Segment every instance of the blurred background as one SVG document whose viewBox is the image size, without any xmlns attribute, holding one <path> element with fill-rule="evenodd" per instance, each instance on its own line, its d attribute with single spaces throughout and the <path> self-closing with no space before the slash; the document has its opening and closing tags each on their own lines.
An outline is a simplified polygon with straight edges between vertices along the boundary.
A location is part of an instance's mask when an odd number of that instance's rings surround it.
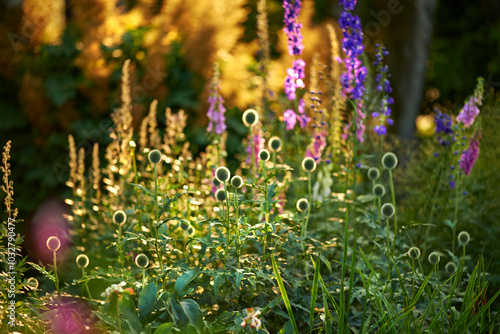
<svg viewBox="0 0 500 334">
<path fill-rule="evenodd" d="M 89 155 L 94 142 L 105 145 L 109 142 L 110 114 L 120 103 L 121 67 L 126 59 L 131 59 L 131 75 L 134 128 L 138 128 L 153 99 L 158 99 L 159 115 L 167 107 L 186 110 L 190 124 L 187 135 L 195 154 L 208 142 L 205 134 L 208 91 L 214 61 L 221 67 L 221 88 L 227 109 L 228 128 L 235 130 L 242 111 L 256 104 L 261 95 L 262 76 L 259 63 L 260 53 L 257 32 L 257 0 L 0 0 L 0 136 L 2 145 L 12 139 L 12 175 L 15 191 L 15 204 L 20 210 L 19 216 L 29 223 L 37 211 L 65 197 L 69 190 L 64 185 L 69 173 L 67 136 L 73 133 L 78 148 L 84 147 Z M 366 63 L 370 63 L 375 43 L 385 43 L 390 53 L 388 60 L 395 100 L 394 111 L 396 125 L 390 130 L 400 138 L 421 140 L 415 124 L 418 117 L 432 114 L 434 107 L 453 113 L 473 91 L 478 76 L 484 77 L 487 90 L 486 99 L 491 98 L 500 87 L 500 2 L 493 0 L 470 1 L 464 0 L 360 0 L 356 8 L 365 34 Z M 319 53 L 323 64 L 329 64 L 330 51 L 327 24 L 333 24 L 340 40 L 341 34 L 337 22 L 341 9 L 337 0 L 303 0 L 301 13 L 305 48 L 303 57 L 309 65 L 314 53 Z M 267 0 L 271 58 L 268 77 L 269 89 L 279 97 L 290 60 L 283 31 L 283 10 L 281 1 Z M 241 150 L 241 143 L 233 141 L 227 145 L 230 152 Z"/>
</svg>

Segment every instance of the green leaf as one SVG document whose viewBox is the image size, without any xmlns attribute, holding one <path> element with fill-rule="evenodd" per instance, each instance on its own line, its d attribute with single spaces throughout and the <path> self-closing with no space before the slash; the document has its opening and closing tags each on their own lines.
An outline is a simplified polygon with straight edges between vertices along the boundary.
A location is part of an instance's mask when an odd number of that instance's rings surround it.
<svg viewBox="0 0 500 334">
<path fill-rule="evenodd" d="M 188 322 L 187 318 L 180 304 L 174 299 L 169 299 L 169 302 L 174 318 L 180 327 L 183 328 L 187 326 L 187 322 Z"/>
<path fill-rule="evenodd" d="M 55 283 L 56 283 L 56 281 L 55 276 L 51 274 L 42 267 L 36 264 L 31 262 L 26 262 L 29 264 L 34 268 L 38 270 L 39 272 L 43 274 L 48 278 Z"/>
<path fill-rule="evenodd" d="M 129 183 L 131 186 L 136 187 L 143 191 L 143 192 L 147 194 L 152 198 L 154 199 L 154 194 L 152 192 L 141 185 L 132 183 Z"/>
<path fill-rule="evenodd" d="M 122 314 L 122 318 L 129 326 L 131 331 L 137 334 L 141 334 L 143 328 L 140 322 L 139 317 L 137 313 L 137 310 L 133 302 L 127 296 L 123 294 L 122 298 L 119 302 L 119 309 Z"/>
<path fill-rule="evenodd" d="M 310 329 L 312 332 L 314 325 L 314 311 L 316 304 L 316 299 L 317 295 L 318 285 L 320 274 L 320 256 L 319 254 L 315 263 L 311 256 L 311 261 L 312 261 L 315 268 L 315 273 L 314 275 L 312 289 L 311 294 L 310 315 Z"/>
<path fill-rule="evenodd" d="M 293 326 L 293 330 L 295 334 L 299 334 L 299 333 L 295 319 L 293 313 L 291 306 L 283 281 L 279 272 L 279 270 L 275 261 L 274 255 L 272 255 L 272 262 L 273 270 L 275 274 L 279 287 L 284 302 L 291 322 Z"/>
<path fill-rule="evenodd" d="M 190 299 L 184 299 L 179 302 L 183 310 L 187 317 L 189 323 L 191 324 L 201 333 L 203 329 L 204 324 L 202 314 L 199 306 L 194 300 Z"/>
<path fill-rule="evenodd" d="M 138 305 L 140 317 L 141 321 L 154 310 L 155 304 L 157 300 L 157 290 L 156 286 L 154 282 L 152 282 L 142 289 L 139 295 L 138 301 Z"/>
<path fill-rule="evenodd" d="M 198 275 L 199 269 L 195 268 L 184 273 L 176 280 L 175 285 L 175 290 L 177 294 L 178 297 L 182 297 L 184 290 L 191 281 Z"/>
<path fill-rule="evenodd" d="M 173 323 L 165 323 L 161 325 L 155 330 L 154 334 L 168 334 L 172 333 L 173 329 Z"/>
</svg>

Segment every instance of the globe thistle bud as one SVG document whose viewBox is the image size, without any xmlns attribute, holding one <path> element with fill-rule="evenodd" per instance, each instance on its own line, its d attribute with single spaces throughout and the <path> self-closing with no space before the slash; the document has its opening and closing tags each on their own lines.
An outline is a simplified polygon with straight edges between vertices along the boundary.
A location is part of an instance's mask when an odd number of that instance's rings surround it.
<svg viewBox="0 0 500 334">
<path fill-rule="evenodd" d="M 243 184 L 243 180 L 240 176 L 236 175 L 231 179 L 231 185 L 235 188 L 241 188 Z"/>
<path fill-rule="evenodd" d="M 372 167 L 368 169 L 367 175 L 369 179 L 374 180 L 378 179 L 380 177 L 380 173 L 379 169 L 375 167 Z"/>
<path fill-rule="evenodd" d="M 54 236 L 52 236 L 48 238 L 46 242 L 47 247 L 50 251 L 55 252 L 60 248 L 61 244 L 61 243 L 58 237 Z"/>
<path fill-rule="evenodd" d="M 392 170 L 393 169 L 397 166 L 398 160 L 395 154 L 391 152 L 386 152 L 382 158 L 382 164 L 384 167 L 384 168 Z"/>
<path fill-rule="evenodd" d="M 421 253 L 419 248 L 415 247 L 411 247 L 408 252 L 408 256 L 413 259 L 418 259 L 420 257 Z"/>
<path fill-rule="evenodd" d="M 375 184 L 373 187 L 372 192 L 374 196 L 379 197 L 383 197 L 385 193 L 385 187 L 381 184 Z"/>
<path fill-rule="evenodd" d="M 117 210 L 113 215 L 113 220 L 115 224 L 121 225 L 125 223 L 127 219 L 127 217 L 124 211 L 122 210 Z"/>
<path fill-rule="evenodd" d="M 382 205 L 381 209 L 381 213 L 384 217 L 389 218 L 390 218 L 394 215 L 395 211 L 395 210 L 394 206 L 390 203 L 386 203 Z"/>
<path fill-rule="evenodd" d="M 433 265 L 437 264 L 440 260 L 440 256 L 438 252 L 431 252 L 428 257 L 428 259 L 429 263 Z"/>
<path fill-rule="evenodd" d="M 194 234 L 194 228 L 192 227 L 190 227 L 187 232 L 190 236 Z"/>
<path fill-rule="evenodd" d="M 247 109 L 243 114 L 242 119 L 245 126 L 250 127 L 251 127 L 258 123 L 259 117 L 257 111 L 253 109 Z"/>
<path fill-rule="evenodd" d="M 306 198 L 302 198 L 297 201 L 296 206 L 298 211 L 303 212 L 309 209 L 309 202 Z"/>
<path fill-rule="evenodd" d="M 261 161 L 268 161 L 270 157 L 270 154 L 268 150 L 267 149 L 263 149 L 259 151 L 258 156 Z"/>
<path fill-rule="evenodd" d="M 135 149 L 136 148 L 136 144 L 135 141 L 131 140 L 130 142 L 129 140 L 129 146 L 131 149 Z"/>
<path fill-rule="evenodd" d="M 452 262 L 448 262 L 445 267 L 445 271 L 449 274 L 451 275 L 455 273 L 457 269 L 456 264 Z"/>
<path fill-rule="evenodd" d="M 26 283 L 26 286 L 32 289 L 32 290 L 36 290 L 37 289 L 39 285 L 39 281 L 35 278 L 34 277 L 29 277 Z"/>
<path fill-rule="evenodd" d="M 155 149 L 151 151 L 150 151 L 148 156 L 149 162 L 153 164 L 157 164 L 161 161 L 162 157 L 162 153 L 159 150 Z"/>
<path fill-rule="evenodd" d="M 222 166 L 217 168 L 215 173 L 215 177 L 217 178 L 219 182 L 223 183 L 230 180 L 230 174 L 231 176 L 229 169 L 226 167 Z"/>
<path fill-rule="evenodd" d="M 181 221 L 179 225 L 182 230 L 187 231 L 190 226 L 189 223 L 185 222 L 186 221 Z"/>
<path fill-rule="evenodd" d="M 138 255 L 137 255 L 135 259 L 135 263 L 137 267 L 142 268 L 146 268 L 149 264 L 149 260 L 148 256 L 142 253 Z"/>
<path fill-rule="evenodd" d="M 215 187 L 219 187 L 221 184 L 221 182 L 214 176 L 212 179 L 212 183 Z"/>
<path fill-rule="evenodd" d="M 89 263 L 89 259 L 87 255 L 83 254 L 81 254 L 76 257 L 76 264 L 81 268 L 85 268 L 87 267 Z"/>
<path fill-rule="evenodd" d="M 276 136 L 274 136 L 270 138 L 268 144 L 269 149 L 274 152 L 278 152 L 281 150 L 282 142 L 280 138 Z"/>
<path fill-rule="evenodd" d="M 313 172 L 316 168 L 316 163 L 314 159 L 310 157 L 307 157 L 303 159 L 302 163 L 302 167 L 304 171 L 309 172 Z"/>
<path fill-rule="evenodd" d="M 458 234 L 458 240 L 460 244 L 464 246 L 468 244 L 470 240 L 470 236 L 468 232 L 464 231 L 463 231 Z"/>
<path fill-rule="evenodd" d="M 220 189 L 216 192 L 215 196 L 218 201 L 224 202 L 226 199 L 226 193 L 224 189 Z"/>
</svg>

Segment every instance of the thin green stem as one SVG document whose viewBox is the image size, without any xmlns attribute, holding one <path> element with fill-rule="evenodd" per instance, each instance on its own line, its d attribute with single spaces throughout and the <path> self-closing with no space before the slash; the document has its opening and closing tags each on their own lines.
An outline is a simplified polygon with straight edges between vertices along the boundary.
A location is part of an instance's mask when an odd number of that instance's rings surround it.
<svg viewBox="0 0 500 334">
<path fill-rule="evenodd" d="M 453 231 L 452 248 L 452 252 L 454 253 L 455 252 L 456 232 L 456 227 L 458 223 L 458 215 L 459 195 L 459 186 L 460 176 L 458 172 L 456 174 L 455 195 L 455 202 L 454 219 L 452 231 Z"/>
<path fill-rule="evenodd" d="M 120 314 L 119 306 L 119 302 L 117 301 L 116 305 L 117 317 L 118 323 L 119 333 L 122 333 L 121 323 Z"/>
<path fill-rule="evenodd" d="M 85 282 L 84 285 L 87 293 L 90 299 L 93 299 L 89 289 L 88 286 L 87 282 Z M 82 267 L 82 279 L 85 279 L 85 269 L 86 268 Z"/>
<path fill-rule="evenodd" d="M 390 185 L 391 191 L 392 203 L 394 207 L 394 238 L 392 246 L 392 250 L 393 254 L 395 252 L 395 248 L 397 236 L 398 229 L 397 218 L 397 213 L 395 195 L 393 180 L 392 171 L 393 170 L 389 169 L 389 173 Z"/>
<path fill-rule="evenodd" d="M 57 260 L 56 251 L 53 251 L 53 255 L 54 271 L 55 281 L 57 294 L 60 296 L 59 284 L 57 268 Z"/>
<path fill-rule="evenodd" d="M 239 208 L 238 191 L 236 187 L 235 188 L 234 197 L 235 217 L 236 238 L 236 246 L 237 264 L 237 268 L 240 269 L 240 239 L 239 218 Z"/>
<path fill-rule="evenodd" d="M 230 226 L 230 218 L 229 207 L 230 209 L 229 200 L 229 195 L 227 189 L 227 181 L 224 181 L 224 188 L 226 200 L 226 225 L 227 231 L 226 250 L 226 261 L 229 250 L 230 238 L 231 227 Z"/>
</svg>

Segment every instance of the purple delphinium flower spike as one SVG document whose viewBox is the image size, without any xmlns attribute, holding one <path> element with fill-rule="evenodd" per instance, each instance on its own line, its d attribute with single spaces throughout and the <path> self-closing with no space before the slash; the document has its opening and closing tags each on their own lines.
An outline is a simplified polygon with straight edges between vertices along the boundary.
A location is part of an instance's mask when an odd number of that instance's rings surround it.
<svg viewBox="0 0 500 334">
<path fill-rule="evenodd" d="M 343 7 L 339 22 L 341 28 L 343 33 L 342 48 L 346 56 L 343 62 L 345 66 L 346 70 L 340 77 L 340 81 L 342 88 L 341 92 L 344 97 L 354 100 L 356 105 L 355 112 L 356 134 L 359 141 L 363 142 L 363 137 L 365 128 L 363 121 L 366 116 L 362 111 L 362 98 L 365 90 L 364 83 L 367 73 L 367 69 L 358 58 L 364 52 L 363 35 L 361 28 L 361 22 L 358 16 L 352 13 L 356 4 L 356 0 L 341 0 L 340 3 Z"/>
<path fill-rule="evenodd" d="M 219 82 L 220 72 L 219 68 L 216 63 L 214 66 L 214 73 L 210 87 L 210 94 L 208 99 L 209 107 L 207 114 L 209 119 L 209 123 L 207 127 L 207 132 L 213 132 L 218 135 L 221 135 L 226 129 L 225 118 L 224 114 L 225 114 L 226 109 L 223 104 L 225 102 L 220 94 L 220 89 Z"/>
<path fill-rule="evenodd" d="M 381 112 L 373 112 L 372 115 L 374 118 L 378 118 L 379 124 L 374 127 L 374 132 L 379 135 L 386 135 L 387 133 L 386 123 L 392 125 L 394 121 L 390 118 L 391 112 L 390 105 L 394 103 L 393 98 L 388 96 L 392 91 L 389 79 L 388 66 L 382 63 L 383 57 L 389 54 L 385 47 L 379 44 L 376 44 L 376 49 L 375 53 L 376 59 L 373 63 L 376 68 L 377 73 L 375 77 L 376 85 L 376 92 L 381 94 L 382 96 L 380 107 Z"/>
<path fill-rule="evenodd" d="M 287 69 L 284 84 L 284 90 L 289 100 L 296 100 L 296 92 L 297 88 L 304 88 L 305 86 L 303 80 L 305 76 L 304 72 L 305 66 L 305 62 L 299 58 L 304 48 L 302 41 L 302 36 L 301 31 L 302 25 L 298 20 L 298 18 L 301 6 L 301 0 L 283 0 L 283 8 L 285 9 L 284 16 L 284 27 L 283 29 L 287 36 L 288 44 L 288 53 L 295 58 L 292 63 L 292 67 Z"/>
</svg>

